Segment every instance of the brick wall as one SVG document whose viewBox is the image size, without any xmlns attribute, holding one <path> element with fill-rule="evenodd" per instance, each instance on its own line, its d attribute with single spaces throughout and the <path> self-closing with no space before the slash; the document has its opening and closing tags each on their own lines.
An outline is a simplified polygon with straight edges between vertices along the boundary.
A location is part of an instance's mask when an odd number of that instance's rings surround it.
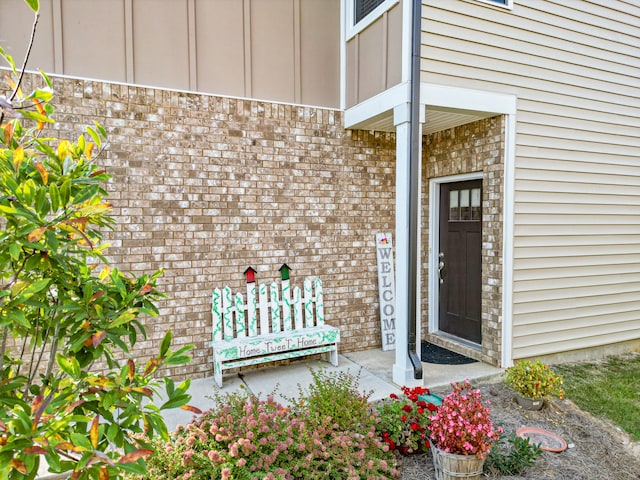
<svg viewBox="0 0 640 480">
<path fill-rule="evenodd" d="M 423 137 L 423 218 L 422 245 L 429 246 L 429 212 L 427 207 L 429 203 L 429 179 L 474 172 L 482 172 L 483 191 L 482 206 L 482 348 L 480 352 L 435 335 L 422 335 L 434 343 L 457 351 L 494 365 L 500 365 L 502 346 L 502 273 L 503 227 L 504 117 L 493 117 Z M 422 324 L 424 333 L 428 331 L 428 292 L 427 288 L 428 260 L 427 255 L 423 252 Z"/>
<path fill-rule="evenodd" d="M 95 119 L 109 132 L 109 143 L 98 161 L 113 177 L 106 187 L 117 223 L 115 231 L 106 235 L 112 246 L 107 253 L 115 267 L 139 274 L 165 269 L 159 288 L 168 296 L 160 304 L 160 317 L 144 319 L 149 339 L 139 343 L 133 354 L 142 361 L 154 355 L 166 330 L 173 330 L 176 345 L 195 344 L 192 363 L 167 372 L 178 377 L 212 376 L 211 353 L 206 344 L 211 338 L 210 291 L 224 285 L 243 291 L 245 267 L 255 266 L 259 283 L 277 280 L 282 262 L 291 266 L 293 285 L 300 285 L 305 276 L 320 276 L 325 284 L 326 322 L 341 328 L 341 352 L 380 347 L 381 343 L 377 296 L 375 233 L 395 229 L 395 138 L 394 134 L 343 130 L 342 113 L 338 111 L 55 77 L 56 136 L 75 137 Z M 423 138 L 423 251 L 428 244 L 428 178 L 477 171 L 483 171 L 483 361 L 499 364 L 501 320 L 502 180 L 503 120 L 495 117 Z M 423 252 L 423 331 L 427 332 L 427 255 Z"/>
<path fill-rule="evenodd" d="M 192 363 L 170 372 L 178 377 L 211 375 L 210 349 L 204 345 L 211 337 L 210 293 L 213 287 L 227 285 L 237 290 L 244 286 L 243 269 L 252 264 L 257 270 L 257 282 L 277 280 L 282 262 L 292 267 L 292 283 L 300 285 L 306 276 L 319 276 L 325 283 L 325 307 L 327 323 L 341 328 L 342 352 L 381 346 L 377 298 L 375 233 L 394 229 L 395 139 L 393 134 L 343 130 L 342 113 L 333 110 L 260 102 L 55 77 L 57 135 L 77 137 L 83 126 L 97 119 L 109 132 L 109 144 L 99 162 L 114 177 L 107 187 L 117 223 L 115 231 L 107 235 L 112 246 L 107 252 L 113 264 L 125 271 L 140 273 L 166 269 L 159 286 L 168 298 L 160 303 L 160 317 L 146 320 L 148 340 L 139 343 L 134 355 L 143 360 L 156 351 L 165 332 L 173 329 L 176 345 L 195 343 Z"/>
</svg>

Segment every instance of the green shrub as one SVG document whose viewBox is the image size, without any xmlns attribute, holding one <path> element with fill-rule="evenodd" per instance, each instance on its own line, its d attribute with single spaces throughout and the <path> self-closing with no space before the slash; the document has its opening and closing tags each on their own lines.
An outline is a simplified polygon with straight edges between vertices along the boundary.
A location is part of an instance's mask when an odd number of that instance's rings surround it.
<svg viewBox="0 0 640 480">
<path fill-rule="evenodd" d="M 132 478 L 148 480 L 194 479 L 198 480 L 229 479 L 351 479 L 388 479 L 397 477 L 395 457 L 381 441 L 375 430 L 375 415 L 371 418 L 367 401 L 357 390 L 357 380 L 346 374 L 330 374 L 314 372 L 314 381 L 310 389 L 292 402 L 291 408 L 281 405 L 270 396 L 265 401 L 245 391 L 216 396 L 217 407 L 203 414 L 192 423 L 174 433 L 169 443 L 156 443 L 156 453 L 149 457 L 147 473 Z M 350 413 L 355 421 L 348 422 Z"/>
<path fill-rule="evenodd" d="M 551 396 L 557 396 L 564 399 L 564 392 L 562 387 L 563 381 L 562 376 L 553 371 L 548 365 L 538 360 L 533 361 L 527 360 L 523 360 L 508 368 L 504 371 L 505 384 L 522 396 L 535 399 L 545 398 Z"/>
<path fill-rule="evenodd" d="M 485 464 L 485 470 L 490 472 L 497 473 L 504 475 L 519 475 L 527 468 L 533 466 L 538 455 L 543 452 L 538 444 L 532 444 L 529 438 L 525 438 L 519 437 L 512 433 L 508 438 L 502 436 L 491 451 Z"/>
<path fill-rule="evenodd" d="M 21 84 L 27 60 L 19 73 L 12 58 L 0 46 L 0 57 L 11 67 L 0 87 L 0 110 L 0 479 L 33 480 L 44 458 L 51 473 L 65 473 L 75 480 L 117 478 L 121 471 L 145 472 L 144 459 L 150 452 L 146 443 L 134 442 L 132 436 L 144 431 L 148 437 L 168 435 L 161 409 L 183 406 L 188 400 L 188 380 L 177 386 L 169 379 L 163 381 L 155 375 L 161 366 L 185 364 L 188 345 L 172 352 L 170 331 L 147 362 L 130 356 L 131 348 L 146 335 L 141 316 L 158 316 L 155 302 L 163 296 L 155 287 L 161 271 L 136 277 L 107 266 L 103 233 L 114 225 L 103 185 L 109 178 L 97 163 L 107 133 L 97 122 L 72 140 L 56 138 L 53 123 L 53 84 L 45 73 L 40 73 L 41 86 L 23 94 Z M 158 407 L 149 400 L 164 387 L 166 402 Z M 25 0 L 34 11 L 33 41 L 38 15 L 38 0 Z"/>
<path fill-rule="evenodd" d="M 359 391 L 359 373 L 355 375 L 342 372 L 328 372 L 322 369 L 311 369 L 312 382 L 305 390 L 298 384 L 298 398 L 286 398 L 295 414 L 304 415 L 309 421 L 321 423 L 329 417 L 338 431 L 351 430 L 358 428 L 367 430 L 375 424 L 375 416 L 371 415 L 368 400 L 371 394 Z"/>
</svg>

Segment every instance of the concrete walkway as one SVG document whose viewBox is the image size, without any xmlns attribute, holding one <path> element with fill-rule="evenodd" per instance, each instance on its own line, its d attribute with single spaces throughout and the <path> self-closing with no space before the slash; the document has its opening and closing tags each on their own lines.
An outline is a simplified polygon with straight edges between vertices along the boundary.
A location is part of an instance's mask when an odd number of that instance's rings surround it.
<svg viewBox="0 0 640 480">
<path fill-rule="evenodd" d="M 400 388 L 392 382 L 392 366 L 395 360 L 395 351 L 382 352 L 381 348 L 363 351 L 343 354 L 339 356 L 339 366 L 335 367 L 329 363 L 319 360 L 299 361 L 286 365 L 249 370 L 240 374 L 225 375 L 222 389 L 218 389 L 212 378 L 197 379 L 192 380 L 189 392 L 192 396 L 190 404 L 204 411 L 215 407 L 214 391 L 218 390 L 222 394 L 246 387 L 254 394 L 264 398 L 272 393 L 275 399 L 284 405 L 288 404 L 287 398 L 299 397 L 299 387 L 304 389 L 312 383 L 311 369 L 324 369 L 330 372 L 346 372 L 359 377 L 359 388 L 366 393 L 371 393 L 370 400 L 374 401 L 386 398 L 393 392 L 398 393 Z M 479 362 L 463 365 L 440 365 L 423 363 L 424 386 L 439 393 L 448 393 L 450 382 L 461 381 L 467 378 L 474 384 L 499 381 L 502 370 Z M 169 431 L 174 430 L 179 425 L 186 425 L 193 417 L 193 413 L 180 409 L 174 409 L 164 413 Z"/>
</svg>

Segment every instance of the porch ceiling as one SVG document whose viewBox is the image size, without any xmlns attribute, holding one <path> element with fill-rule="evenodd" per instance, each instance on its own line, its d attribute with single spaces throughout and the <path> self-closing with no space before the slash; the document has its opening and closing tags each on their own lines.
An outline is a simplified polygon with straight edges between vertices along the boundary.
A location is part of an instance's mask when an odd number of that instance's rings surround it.
<svg viewBox="0 0 640 480">
<path fill-rule="evenodd" d="M 426 106 L 426 121 L 423 125 L 423 134 L 429 134 L 448 129 L 490 117 L 495 115 L 495 113 L 477 111 L 454 109 L 444 107 Z M 395 132 L 395 128 L 393 114 L 393 110 L 389 110 L 380 114 L 360 122 L 349 127 L 350 129 Z"/>
</svg>

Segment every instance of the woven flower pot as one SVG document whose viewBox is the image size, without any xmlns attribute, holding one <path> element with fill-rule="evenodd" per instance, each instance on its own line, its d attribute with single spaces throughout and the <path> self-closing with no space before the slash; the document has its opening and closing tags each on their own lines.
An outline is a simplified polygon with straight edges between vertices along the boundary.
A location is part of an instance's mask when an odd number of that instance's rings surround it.
<svg viewBox="0 0 640 480">
<path fill-rule="evenodd" d="M 485 459 L 481 459 L 474 455 L 463 455 L 446 453 L 432 444 L 431 448 L 435 470 L 435 476 L 436 480 L 458 480 L 462 479 L 471 480 L 479 480 L 482 476 Z"/>
</svg>

